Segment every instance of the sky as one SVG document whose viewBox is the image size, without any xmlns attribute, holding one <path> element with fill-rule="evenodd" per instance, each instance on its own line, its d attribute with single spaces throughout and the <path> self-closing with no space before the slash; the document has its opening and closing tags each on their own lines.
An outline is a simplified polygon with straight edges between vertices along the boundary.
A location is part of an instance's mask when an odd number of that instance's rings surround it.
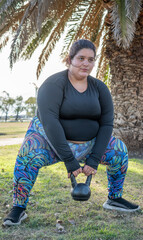
<svg viewBox="0 0 143 240">
<path fill-rule="evenodd" d="M 46 78 L 51 75 L 59 71 L 66 69 L 66 65 L 62 63 L 62 59 L 60 57 L 61 50 L 63 45 L 63 40 L 61 39 L 57 44 L 55 49 L 52 53 L 48 61 L 44 67 L 40 76 L 38 80 L 37 81 L 36 74 L 36 68 L 38 64 L 38 56 L 40 55 L 42 47 L 44 46 L 40 46 L 35 52 L 31 59 L 26 61 L 19 60 L 19 61 L 15 63 L 12 70 L 10 69 L 9 65 L 10 43 L 0 51 L 0 95 L 2 95 L 2 92 L 5 91 L 9 93 L 10 97 L 14 98 L 18 96 L 22 96 L 24 100 L 26 100 L 30 97 L 35 95 L 35 88 L 34 84 L 35 84 L 39 87 Z M 94 74 L 95 69 L 91 72 L 93 76 Z"/>
<path fill-rule="evenodd" d="M 38 55 L 39 57 L 41 51 L 41 47 L 37 50 L 36 51 L 30 60 L 20 60 L 14 64 L 12 71 L 9 66 L 10 42 L 0 53 L 0 96 L 4 90 L 5 91 L 9 93 L 11 97 L 22 96 L 23 96 L 24 100 L 26 100 L 30 97 L 35 95 L 35 88 L 34 84 L 35 84 L 39 87 L 46 78 L 51 75 L 59 71 L 66 69 L 65 65 L 63 64 L 61 59 L 59 55 L 60 55 L 60 51 L 59 44 L 57 44 L 57 46 L 51 55 L 42 72 L 38 80 L 37 81 L 36 74 L 36 68 L 38 64 Z"/>
</svg>

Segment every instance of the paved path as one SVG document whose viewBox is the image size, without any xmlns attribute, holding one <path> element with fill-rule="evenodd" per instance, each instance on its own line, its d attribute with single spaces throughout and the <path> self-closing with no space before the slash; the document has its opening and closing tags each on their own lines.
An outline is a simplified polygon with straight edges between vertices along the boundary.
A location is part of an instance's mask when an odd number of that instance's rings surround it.
<svg viewBox="0 0 143 240">
<path fill-rule="evenodd" d="M 2 138 L 4 139 L 0 139 L 0 146 L 4 146 L 9 145 L 19 144 L 22 143 L 23 139 L 24 138 Z"/>
</svg>

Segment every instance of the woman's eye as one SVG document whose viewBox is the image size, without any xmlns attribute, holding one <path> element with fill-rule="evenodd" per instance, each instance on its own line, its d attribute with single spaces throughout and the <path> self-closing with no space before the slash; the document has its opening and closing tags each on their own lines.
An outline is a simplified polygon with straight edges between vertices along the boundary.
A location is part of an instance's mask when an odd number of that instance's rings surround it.
<svg viewBox="0 0 143 240">
<path fill-rule="evenodd" d="M 85 59 L 83 57 L 79 57 L 79 61 L 80 59 L 81 61 Z"/>
<path fill-rule="evenodd" d="M 91 63 L 95 62 L 94 61 L 93 57 L 92 59 L 91 57 L 88 61 Z"/>
</svg>

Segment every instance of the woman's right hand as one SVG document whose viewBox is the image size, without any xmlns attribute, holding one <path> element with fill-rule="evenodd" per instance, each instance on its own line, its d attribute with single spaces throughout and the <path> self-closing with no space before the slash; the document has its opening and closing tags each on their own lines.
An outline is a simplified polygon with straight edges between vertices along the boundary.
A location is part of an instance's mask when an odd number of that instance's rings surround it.
<svg viewBox="0 0 143 240">
<path fill-rule="evenodd" d="M 82 174 L 82 168 L 81 167 L 75 171 L 72 172 L 75 177 L 77 177 L 81 172 Z M 68 178 L 70 178 L 71 173 L 68 173 Z"/>
</svg>

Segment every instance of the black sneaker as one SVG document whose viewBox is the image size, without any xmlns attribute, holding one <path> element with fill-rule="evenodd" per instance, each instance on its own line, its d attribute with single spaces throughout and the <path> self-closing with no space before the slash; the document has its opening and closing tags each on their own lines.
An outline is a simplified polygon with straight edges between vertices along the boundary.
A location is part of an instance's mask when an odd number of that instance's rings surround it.
<svg viewBox="0 0 143 240">
<path fill-rule="evenodd" d="M 111 200 L 108 196 L 108 200 L 103 204 L 103 208 L 106 209 L 111 210 L 115 210 L 125 212 L 134 212 L 139 210 L 140 208 L 140 206 L 134 204 L 122 198 L 112 199 Z"/>
<path fill-rule="evenodd" d="M 10 212 L 4 220 L 3 224 L 1 225 L 6 226 L 19 225 L 22 223 L 20 222 L 27 218 L 27 214 L 25 213 L 25 209 L 20 207 L 14 206 L 11 210 Z"/>
</svg>

